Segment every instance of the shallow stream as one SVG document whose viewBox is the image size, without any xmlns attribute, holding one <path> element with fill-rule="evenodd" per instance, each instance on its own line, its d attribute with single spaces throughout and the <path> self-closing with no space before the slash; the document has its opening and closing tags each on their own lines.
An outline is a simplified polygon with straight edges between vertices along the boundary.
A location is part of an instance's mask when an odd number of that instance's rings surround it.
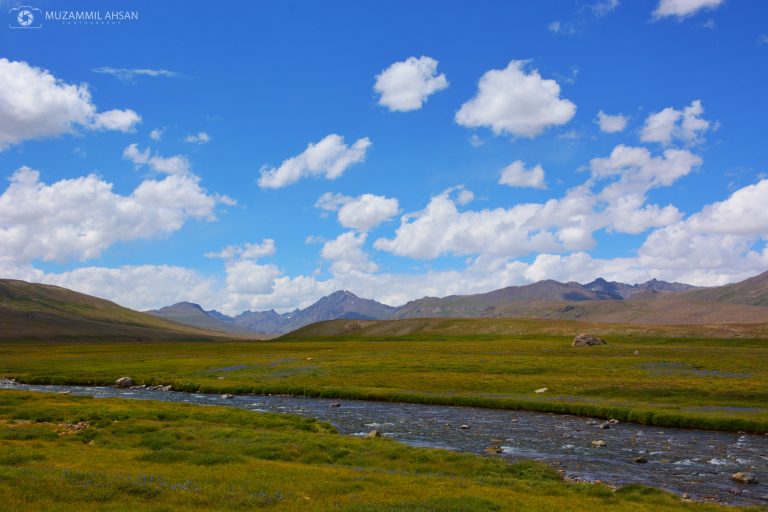
<svg viewBox="0 0 768 512">
<path fill-rule="evenodd" d="M 54 392 L 68 391 L 72 394 L 228 406 L 262 412 L 293 413 L 329 421 L 343 434 L 360 436 L 376 428 L 385 436 L 414 446 L 439 448 L 483 454 L 491 446 L 501 447 L 499 456 L 512 461 L 519 459 L 536 459 L 564 470 L 568 478 L 587 481 L 599 480 L 613 485 L 642 484 L 659 488 L 681 495 L 687 493 L 694 499 L 741 505 L 768 505 L 768 435 L 760 435 L 653 427 L 625 423 L 611 424 L 608 429 L 601 428 L 605 421 L 573 416 L 476 408 L 349 400 L 335 400 L 282 396 L 242 395 L 229 399 L 216 395 L 141 389 L 120 389 L 105 387 L 60 386 L 40 386 L 2 383 L 0 388 Z M 739 484 L 729 478 L 737 471 L 749 471 L 758 478 L 757 484 Z M 593 447 L 592 441 L 605 440 L 605 447 Z M 648 461 L 642 464 L 634 461 L 641 457 Z"/>
</svg>

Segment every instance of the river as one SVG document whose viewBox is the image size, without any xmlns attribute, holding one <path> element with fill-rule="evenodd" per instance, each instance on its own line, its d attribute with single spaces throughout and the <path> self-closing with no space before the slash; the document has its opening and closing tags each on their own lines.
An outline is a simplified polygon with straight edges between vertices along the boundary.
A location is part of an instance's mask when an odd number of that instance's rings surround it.
<svg viewBox="0 0 768 512">
<path fill-rule="evenodd" d="M 343 434 L 360 436 L 376 428 L 385 436 L 414 446 L 448 449 L 483 454 L 491 445 L 501 449 L 499 456 L 508 460 L 531 459 L 542 461 L 565 471 L 566 476 L 574 480 L 591 481 L 599 480 L 612 485 L 642 484 L 666 490 L 680 495 L 687 493 L 694 499 L 741 505 L 768 505 L 768 435 L 761 435 L 645 426 L 627 423 L 610 424 L 608 429 L 602 428 L 604 421 L 574 416 L 476 408 L 351 400 L 336 400 L 283 396 L 239 395 L 230 399 L 217 395 L 141 389 L 121 389 L 101 387 L 24 385 L 4 383 L 0 388 L 8 389 L 71 393 L 81 395 L 151 400 L 236 407 L 259 412 L 290 413 L 313 417 L 330 422 Z M 732 481 L 729 476 L 738 471 L 748 471 L 756 475 L 758 484 L 740 484 Z M 592 441 L 605 441 L 605 447 L 594 447 Z M 635 462 L 642 457 L 648 462 Z"/>
</svg>

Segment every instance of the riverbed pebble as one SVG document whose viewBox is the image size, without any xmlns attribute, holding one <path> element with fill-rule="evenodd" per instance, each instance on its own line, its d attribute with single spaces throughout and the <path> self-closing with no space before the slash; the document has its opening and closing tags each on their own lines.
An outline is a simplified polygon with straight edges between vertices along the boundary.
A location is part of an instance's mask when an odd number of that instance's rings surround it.
<svg viewBox="0 0 768 512">
<path fill-rule="evenodd" d="M 731 479 L 739 483 L 754 484 L 759 483 L 756 477 L 753 473 L 747 472 L 739 472 L 732 474 Z"/>
</svg>

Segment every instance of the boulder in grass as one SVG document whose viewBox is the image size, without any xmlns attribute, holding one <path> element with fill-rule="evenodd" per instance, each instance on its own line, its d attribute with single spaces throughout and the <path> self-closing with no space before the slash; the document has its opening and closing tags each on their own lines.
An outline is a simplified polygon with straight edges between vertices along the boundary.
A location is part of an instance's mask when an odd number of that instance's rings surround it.
<svg viewBox="0 0 768 512">
<path fill-rule="evenodd" d="M 125 376 L 127 377 L 122 377 L 116 380 L 114 385 L 118 388 L 129 388 L 134 385 L 134 382 L 132 378 Z"/>
<path fill-rule="evenodd" d="M 607 345 L 606 341 L 596 336 L 584 333 L 579 333 L 574 339 L 572 345 L 574 347 L 585 347 L 601 345 Z"/>
</svg>

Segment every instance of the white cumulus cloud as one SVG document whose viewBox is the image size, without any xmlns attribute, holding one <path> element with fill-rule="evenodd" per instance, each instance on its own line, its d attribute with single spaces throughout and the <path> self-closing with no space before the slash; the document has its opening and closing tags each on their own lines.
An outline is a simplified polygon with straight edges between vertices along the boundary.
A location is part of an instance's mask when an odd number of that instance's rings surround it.
<svg viewBox="0 0 768 512">
<path fill-rule="evenodd" d="M 255 260 L 268 256 L 274 255 L 276 251 L 276 245 L 274 239 L 265 239 L 260 243 L 247 243 L 240 245 L 230 245 L 218 252 L 210 252 L 205 254 L 206 257 L 213 258 L 219 258 L 227 260 L 241 259 L 242 260 L 248 259 Z"/>
<path fill-rule="evenodd" d="M 762 180 L 757 183 L 737 190 L 724 200 L 707 205 L 686 219 L 653 232 L 647 238 L 638 252 L 639 260 L 644 266 L 679 275 L 681 280 L 687 279 L 691 282 L 713 284 L 736 280 L 764 271 L 768 264 L 768 248 L 765 243 L 768 230 L 768 211 L 764 206 L 768 201 L 768 180 Z"/>
<path fill-rule="evenodd" d="M 618 145 L 612 151 L 609 157 L 594 158 L 590 162 L 593 177 L 602 178 L 616 177 L 616 181 L 604 189 L 603 194 L 608 197 L 618 197 L 631 192 L 644 192 L 652 188 L 670 185 L 683 176 L 687 175 L 702 162 L 701 158 L 687 150 L 669 149 L 665 150 L 661 156 L 654 156 L 647 148 Z"/>
<path fill-rule="evenodd" d="M 158 180 L 144 180 L 128 196 L 114 193 L 111 184 L 93 175 L 61 180 L 51 184 L 41 183 L 39 172 L 23 166 L 12 175 L 9 186 L 0 196 L 0 260 L 19 264 L 39 259 L 49 261 L 83 260 L 97 257 L 114 242 L 160 237 L 176 231 L 189 219 L 212 219 L 218 200 L 203 189 L 195 175 L 171 175 Z"/>
<path fill-rule="evenodd" d="M 52 137 L 76 131 L 77 127 L 96 130 L 106 130 L 131 131 L 142 119 L 137 113 L 129 109 L 123 110 L 116 109 L 99 113 L 93 102 L 86 84 L 75 85 L 66 83 L 58 79 L 46 70 L 34 67 L 23 61 L 11 61 L 5 58 L 0 58 L 0 151 L 25 140 Z"/>
<path fill-rule="evenodd" d="M 682 19 L 691 16 L 704 9 L 713 9 L 719 7 L 723 2 L 723 0 L 660 0 L 658 5 L 653 14 L 656 19 L 664 17 L 673 16 Z"/>
<path fill-rule="evenodd" d="M 161 140 L 162 137 L 165 131 L 165 128 L 156 128 L 151 131 L 149 135 L 150 139 L 157 142 L 157 141 Z"/>
<path fill-rule="evenodd" d="M 204 144 L 209 143 L 211 139 L 209 135 L 206 132 L 202 131 L 195 134 L 191 134 L 187 135 L 184 139 L 185 142 L 195 144 Z"/>
<path fill-rule="evenodd" d="M 519 159 L 503 169 L 500 175 L 498 182 L 500 184 L 508 185 L 512 187 L 525 187 L 541 189 L 545 189 L 547 186 L 545 182 L 545 173 L 543 167 L 539 164 L 530 169 L 526 169 L 524 162 Z"/>
<path fill-rule="evenodd" d="M 543 79 L 537 70 L 526 71 L 527 61 L 514 60 L 504 69 L 496 69 L 486 72 L 480 79 L 476 96 L 462 105 L 455 117 L 457 123 L 469 127 L 487 126 L 491 128 L 495 134 L 510 134 L 516 136 L 534 138 L 550 126 L 563 125 L 572 119 L 576 111 L 576 105 L 569 100 L 560 98 L 560 87 L 555 80 Z"/>
<path fill-rule="evenodd" d="M 332 133 L 316 143 L 310 143 L 302 153 L 283 161 L 281 165 L 275 168 L 265 167 L 261 169 L 258 183 L 261 188 L 280 188 L 292 184 L 305 177 L 314 176 L 321 176 L 331 180 L 338 178 L 351 166 L 364 160 L 371 142 L 367 137 L 359 139 L 351 146 L 345 145 L 343 137 Z"/>
<path fill-rule="evenodd" d="M 625 129 L 629 119 L 628 117 L 620 114 L 614 115 L 605 114 L 602 110 L 598 112 L 597 122 L 602 132 L 611 133 L 615 133 L 623 131 Z"/>
<path fill-rule="evenodd" d="M 704 110 L 700 100 L 695 100 L 681 111 L 669 107 L 648 116 L 641 133 L 641 140 L 645 142 L 657 142 L 668 146 L 674 141 L 680 141 L 687 145 L 699 144 L 703 139 L 703 135 L 710 127 L 710 122 L 702 118 Z"/>
<path fill-rule="evenodd" d="M 116 109 L 96 114 L 95 115 L 92 122 L 88 127 L 92 129 L 105 130 L 111 130 L 125 132 L 130 132 L 134 130 L 135 125 L 141 122 L 141 117 L 135 111 L 128 109 L 124 110 Z"/>
<path fill-rule="evenodd" d="M 349 231 L 341 234 L 335 239 L 325 242 L 321 251 L 321 256 L 332 263 L 330 269 L 332 274 L 369 273 L 377 272 L 378 268 L 377 265 L 369 260 L 368 254 L 364 251 L 362 247 L 367 237 L 367 233 L 357 233 L 353 231 Z"/>
<path fill-rule="evenodd" d="M 157 154 L 152 155 L 148 147 L 142 151 L 138 149 L 138 145 L 134 143 L 126 147 L 123 152 L 123 158 L 128 160 L 139 166 L 143 165 L 147 165 L 156 172 L 167 174 L 177 174 L 179 175 L 191 173 L 191 164 L 188 158 L 182 155 L 176 155 L 169 157 L 164 157 Z"/>
<path fill-rule="evenodd" d="M 423 56 L 418 58 L 414 57 L 393 64 L 376 76 L 374 90 L 380 95 L 379 104 L 386 107 L 392 111 L 410 111 L 420 109 L 429 96 L 449 86 L 444 74 L 437 74 L 438 61 L 430 57 Z"/>
<path fill-rule="evenodd" d="M 275 264 L 262 264 L 250 259 L 245 259 L 226 262 L 226 278 L 227 292 L 232 295 L 237 296 L 246 295 L 263 295 L 271 293 L 275 284 L 275 279 L 282 275 L 280 270 Z"/>
<path fill-rule="evenodd" d="M 338 211 L 338 221 L 342 226 L 364 232 L 372 229 L 400 212 L 398 199 L 366 193 L 356 197 L 351 197 L 340 194 L 325 193 L 318 200 L 315 206 L 327 211 Z"/>
</svg>

